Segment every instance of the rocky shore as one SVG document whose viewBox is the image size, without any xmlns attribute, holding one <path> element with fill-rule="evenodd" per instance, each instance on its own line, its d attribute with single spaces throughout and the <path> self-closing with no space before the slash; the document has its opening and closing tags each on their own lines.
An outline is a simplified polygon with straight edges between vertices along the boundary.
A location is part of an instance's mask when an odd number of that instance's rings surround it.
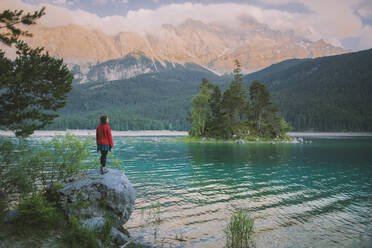
<svg viewBox="0 0 372 248">
<path fill-rule="evenodd" d="M 134 188 L 128 179 L 122 171 L 108 168 L 108 172 L 102 175 L 99 170 L 89 170 L 59 181 L 49 185 L 46 191 L 46 199 L 54 204 L 63 215 L 67 223 L 68 221 L 75 220 L 80 229 L 88 232 L 98 234 L 105 232 L 109 238 L 105 241 L 97 234 L 97 241 L 98 247 L 149 247 L 143 244 L 138 244 L 136 240 L 122 227 L 129 219 L 134 208 L 136 197 Z M 0 232 L 0 247 L 28 247 L 29 240 L 6 235 L 6 232 Z M 59 247 L 64 244 L 57 239 L 64 235 L 65 229 L 61 229 L 55 233 L 54 237 L 45 237 L 41 239 L 38 247 L 49 247 L 53 244 Z M 17 219 L 23 217 L 15 210 L 9 210 L 3 217 L 3 223 L 10 226 L 17 222 Z"/>
</svg>

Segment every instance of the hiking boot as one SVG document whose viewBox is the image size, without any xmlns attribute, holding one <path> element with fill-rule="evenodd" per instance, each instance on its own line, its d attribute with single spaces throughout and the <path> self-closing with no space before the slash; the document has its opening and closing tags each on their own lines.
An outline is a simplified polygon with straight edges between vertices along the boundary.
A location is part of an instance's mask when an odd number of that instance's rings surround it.
<svg viewBox="0 0 372 248">
<path fill-rule="evenodd" d="M 108 170 L 104 167 L 102 167 L 100 168 L 101 174 L 104 174 L 108 172 Z"/>
</svg>

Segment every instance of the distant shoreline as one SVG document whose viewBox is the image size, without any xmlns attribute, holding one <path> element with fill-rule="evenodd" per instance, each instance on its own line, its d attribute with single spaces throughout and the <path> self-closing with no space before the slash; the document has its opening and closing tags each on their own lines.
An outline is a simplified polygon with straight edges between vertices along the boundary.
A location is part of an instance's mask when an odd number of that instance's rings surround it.
<svg viewBox="0 0 372 248">
<path fill-rule="evenodd" d="M 183 137 L 188 135 L 188 131 L 180 131 L 158 130 L 145 130 L 143 131 L 112 131 L 112 135 L 115 137 Z M 372 133 L 364 132 L 310 132 L 290 132 L 286 133 L 291 137 L 345 137 L 372 137 Z M 67 131 L 56 130 L 54 131 L 44 130 L 42 131 L 37 131 L 30 137 L 47 137 L 59 135 L 64 135 L 68 132 L 80 136 L 91 136 L 95 137 L 95 130 L 65 130 Z M 0 136 L 14 136 L 14 133 L 10 131 L 0 131 Z"/>
<path fill-rule="evenodd" d="M 179 131 L 159 130 L 155 130 L 133 131 L 112 131 L 112 136 L 115 137 L 155 137 L 159 136 L 170 137 L 181 137 L 189 135 L 187 131 Z M 31 137 L 46 137 L 60 135 L 64 135 L 67 133 L 69 133 L 80 136 L 91 136 L 95 137 L 97 131 L 93 130 L 67 130 L 63 131 L 59 130 L 52 131 L 48 130 L 44 130 L 40 131 L 35 131 Z M 14 136 L 14 133 L 11 131 L 0 131 L 0 136 Z"/>
<path fill-rule="evenodd" d="M 372 137 L 372 133 L 371 132 L 367 133 L 369 132 L 288 132 L 287 134 L 292 137 Z"/>
</svg>

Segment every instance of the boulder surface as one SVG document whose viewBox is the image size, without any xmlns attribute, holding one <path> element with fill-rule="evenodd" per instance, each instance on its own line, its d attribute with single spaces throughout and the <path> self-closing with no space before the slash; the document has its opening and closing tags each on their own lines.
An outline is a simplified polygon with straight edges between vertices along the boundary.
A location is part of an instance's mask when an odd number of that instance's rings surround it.
<svg viewBox="0 0 372 248">
<path fill-rule="evenodd" d="M 122 226 L 127 222 L 133 210 L 136 197 L 135 192 L 129 180 L 122 171 L 108 168 L 108 172 L 102 175 L 99 170 L 90 170 L 62 180 L 50 186 L 47 191 L 56 201 L 59 207 L 68 217 L 73 216 L 79 219 L 80 221 L 92 219 L 96 217 L 101 217 L 105 218 L 110 217 L 115 221 L 116 226 Z"/>
</svg>

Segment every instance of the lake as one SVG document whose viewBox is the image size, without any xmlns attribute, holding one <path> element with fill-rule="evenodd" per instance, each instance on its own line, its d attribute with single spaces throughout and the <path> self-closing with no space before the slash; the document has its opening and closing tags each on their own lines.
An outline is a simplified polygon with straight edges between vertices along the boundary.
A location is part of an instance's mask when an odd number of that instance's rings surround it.
<svg viewBox="0 0 372 248">
<path fill-rule="evenodd" d="M 116 132 L 114 138 L 115 147 L 112 154 L 123 161 L 121 168 L 135 187 L 137 198 L 134 212 L 125 226 L 134 237 L 143 242 L 159 247 L 223 247 L 225 243 L 224 229 L 232 213 L 241 208 L 246 209 L 254 219 L 254 247 L 264 248 L 275 247 L 279 248 L 286 247 L 300 248 L 311 247 L 372 247 L 372 134 L 302 133 L 292 133 L 291 136 L 301 136 L 305 139 L 303 144 L 188 144 L 175 141 L 176 137 L 131 137 L 135 135 L 177 135 L 177 133 L 145 133 Z M 55 133 L 43 132 L 32 137 L 34 141 L 47 139 Z M 91 135 L 93 131 L 77 131 L 76 134 L 84 136 Z M 96 147 L 91 146 L 92 154 L 99 156 L 95 151 Z M 109 156 L 108 167 L 113 160 Z"/>
<path fill-rule="evenodd" d="M 143 241 L 162 247 L 223 247 L 225 243 L 224 229 L 232 213 L 240 208 L 247 209 L 255 220 L 254 226 L 255 230 L 254 241 L 255 247 L 372 247 L 372 137 L 328 137 L 323 135 L 322 138 L 314 137 L 304 137 L 306 144 L 191 144 L 168 142 L 165 138 L 147 137 L 140 138 L 120 137 L 114 139 L 115 146 L 114 155 L 124 160 L 122 168 L 134 186 L 137 195 L 136 208 L 126 226 L 132 235 Z"/>
</svg>

